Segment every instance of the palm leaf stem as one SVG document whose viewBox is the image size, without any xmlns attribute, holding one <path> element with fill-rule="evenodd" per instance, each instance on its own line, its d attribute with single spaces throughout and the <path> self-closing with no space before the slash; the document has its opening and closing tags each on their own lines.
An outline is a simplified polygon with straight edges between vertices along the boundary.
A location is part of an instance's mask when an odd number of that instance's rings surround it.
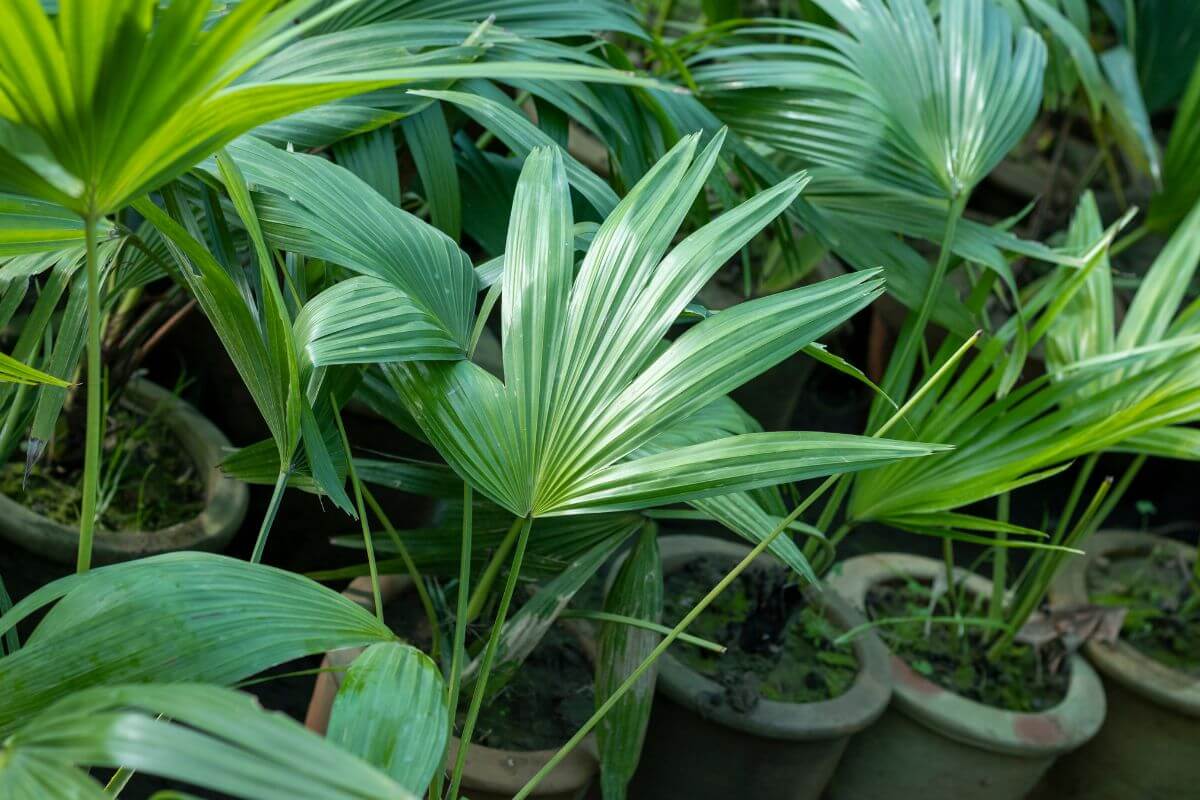
<svg viewBox="0 0 1200 800">
<path fill-rule="evenodd" d="M 87 367 L 85 453 L 79 540 L 77 555 L 77 573 L 84 573 L 90 568 L 101 462 L 101 444 L 104 421 L 101 406 L 103 383 L 101 371 L 101 329 L 100 278 L 95 227 L 98 219 L 94 216 L 84 217 L 86 252 L 87 306 Z"/>
<path fill-rule="evenodd" d="M 917 357 L 924 339 L 924 332 L 932 313 L 933 305 L 939 293 L 949 266 L 955 232 L 969 199 L 969 192 L 963 191 L 951 199 L 938 258 L 916 315 L 890 359 L 883 386 L 885 393 L 889 396 L 898 398 L 905 394 L 912 377 Z M 878 415 L 887 406 L 877 397 L 874 409 Z"/>
<path fill-rule="evenodd" d="M 502 566 L 513 546 L 523 526 L 524 518 L 516 518 L 512 524 L 509 530 L 497 549 L 493 554 L 482 575 L 480 581 L 472 592 L 467 609 L 467 623 L 473 622 L 482 611 L 492 586 Z"/>
<path fill-rule="evenodd" d="M 475 683 L 471 701 L 461 734 L 459 747 L 450 784 L 448 798 L 457 798 L 470 743 L 485 694 L 489 675 L 493 665 L 509 607 L 517 582 L 526 547 L 533 522 L 531 518 L 520 518 L 514 528 L 519 531 L 511 566 Z"/>
<path fill-rule="evenodd" d="M 360 482 L 362 493 L 373 514 L 379 519 L 398 553 L 412 581 L 429 623 L 432 637 L 431 657 L 437 662 L 440 652 L 440 630 L 433 604 L 420 572 L 407 547 L 403 542 L 390 520 L 366 484 Z"/>
<path fill-rule="evenodd" d="M 287 487 L 289 473 L 287 469 L 282 469 L 277 477 L 269 504 L 260 527 L 251 557 L 251 563 L 260 563 L 265 549 L 266 541 L 279 507 L 283 495 Z"/>
<path fill-rule="evenodd" d="M 347 459 L 348 473 L 352 485 L 366 552 L 376 618 L 382 625 L 384 621 L 383 604 L 380 589 L 378 572 L 370 529 L 365 507 L 362 488 L 355 471 L 349 442 L 337 403 L 336 398 L 331 397 L 331 404 L 333 415 Z"/>
<path fill-rule="evenodd" d="M 469 482 L 464 481 L 461 548 L 458 591 L 452 655 L 449 680 L 447 688 L 450 732 L 452 736 L 460 698 L 462 670 L 465 657 L 465 635 L 468 622 L 467 611 L 470 596 L 469 592 L 473 526 L 473 490 Z M 435 774 L 433 799 L 441 797 L 444 770 L 440 770 Z"/>
</svg>

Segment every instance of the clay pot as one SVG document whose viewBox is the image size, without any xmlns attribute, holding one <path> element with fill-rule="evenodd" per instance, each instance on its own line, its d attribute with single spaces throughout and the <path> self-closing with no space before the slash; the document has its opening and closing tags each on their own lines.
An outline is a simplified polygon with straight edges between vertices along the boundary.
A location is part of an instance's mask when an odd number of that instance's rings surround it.
<svg viewBox="0 0 1200 800">
<path fill-rule="evenodd" d="M 1058 706 L 1040 713 L 1013 712 L 979 703 L 948 691 L 913 670 L 893 653 L 890 659 L 895 686 L 891 704 L 879 722 L 853 737 L 829 789 L 833 800 L 875 800 L 882 797 L 917 798 L 924 800 L 1018 800 L 1025 798 L 1059 756 L 1080 747 L 1097 732 L 1105 716 L 1105 696 L 1098 676 L 1081 656 L 1071 656 L 1068 694 Z M 852 558 L 835 568 L 828 587 L 861 610 L 870 587 L 902 576 L 931 581 L 944 572 L 942 561 L 904 554 L 877 554 Z M 990 595 L 990 581 L 960 570 L 969 592 Z"/>
<path fill-rule="evenodd" d="M 534 751 L 512 751 L 471 744 L 466 757 L 461 793 L 473 800 L 509 800 L 556 754 L 557 749 Z M 540 800 L 582 800 L 592 785 L 599 768 L 594 737 L 588 737 L 579 748 L 573 751 L 536 787 L 531 796 Z M 344 672 L 323 672 L 318 675 L 304 722 L 310 730 L 324 734 L 328 725 L 332 705 Z M 416 602 L 415 597 L 408 595 L 412 584 L 408 576 L 380 576 L 380 591 L 383 601 Z M 374 606 L 369 577 L 358 577 L 342 593 L 374 614 Z M 351 648 L 327 653 L 321 666 L 347 666 L 362 652 L 362 648 Z M 449 742 L 447 764 L 453 764 L 458 752 L 459 739 L 453 736 Z"/>
<path fill-rule="evenodd" d="M 134 379 L 127 384 L 121 403 L 138 410 L 161 408 L 162 420 L 193 460 L 200 475 L 206 476 L 205 507 L 195 518 L 156 531 L 111 531 L 97 526 L 93 542 L 93 561 L 98 564 L 118 562 L 171 551 L 186 550 L 221 551 L 239 528 L 246 514 L 249 499 L 247 485 L 223 475 L 218 465 L 231 449 L 230 442 L 217 428 L 190 405 L 171 392 L 146 380 Z M 13 498 L 0 494 L 0 536 L 54 561 L 73 564 L 76 560 L 79 535 L 78 527 L 65 525 L 34 512 Z"/>
<path fill-rule="evenodd" d="M 1085 656 L 1101 675 L 1108 700 L 1108 715 L 1098 734 L 1079 750 L 1060 760 L 1046 779 L 1041 797 L 1086 800 L 1169 799 L 1195 796 L 1200 783 L 1200 680 L 1162 664 L 1120 640 L 1113 644 L 1091 640 L 1084 647 Z M 1146 553 L 1156 546 L 1168 548 L 1189 562 L 1196 558 L 1196 548 L 1145 532 L 1100 531 L 1087 540 L 1087 557 L 1073 560 L 1060 574 L 1051 589 L 1052 604 L 1061 608 L 1088 603 L 1087 571 L 1099 558 L 1110 559 Z"/>
<path fill-rule="evenodd" d="M 820 797 L 851 735 L 871 724 L 885 709 L 892 689 L 885 647 L 872 633 L 856 640 L 853 651 L 861 666 L 857 679 L 843 695 L 824 702 L 801 704 L 761 700 L 752 711 L 742 714 L 709 699 L 722 693 L 722 687 L 667 653 L 661 656 L 652 713 L 639 767 L 631 783 L 630 796 L 636 800 L 683 798 L 690 800 L 724 800 L 749 796 L 762 800 L 799 800 Z M 702 536 L 666 536 L 660 542 L 663 571 L 667 575 L 699 556 L 716 556 L 732 566 L 750 550 L 743 545 Z M 818 604 L 838 626 L 846 629 L 862 622 L 861 616 L 829 591 L 808 590 L 808 600 Z M 779 563 L 765 553 L 749 569 L 762 569 Z"/>
</svg>

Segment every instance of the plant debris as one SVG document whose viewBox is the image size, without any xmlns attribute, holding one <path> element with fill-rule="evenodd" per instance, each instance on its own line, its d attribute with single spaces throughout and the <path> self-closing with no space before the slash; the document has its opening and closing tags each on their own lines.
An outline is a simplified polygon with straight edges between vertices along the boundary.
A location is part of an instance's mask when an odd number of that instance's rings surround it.
<svg viewBox="0 0 1200 800">
<path fill-rule="evenodd" d="M 672 649 L 672 655 L 691 668 L 723 686 L 724 694 L 711 700 L 746 714 L 754 709 L 761 699 L 795 703 L 819 702 L 839 696 L 851 686 L 860 669 L 851 646 L 833 645 L 839 630 L 819 610 L 806 602 L 803 592 L 784 567 L 747 570 L 712 603 L 689 628 L 690 633 L 728 646 L 725 655 L 694 647 Z M 664 622 L 675 625 L 724 574 L 728 565 L 710 556 L 689 561 L 683 568 L 665 576 Z"/>
<path fill-rule="evenodd" d="M 893 651 L 915 671 L 943 688 L 970 699 L 995 707 L 1018 712 L 1040 712 L 1056 706 L 1065 698 L 1069 682 L 1069 662 L 1063 642 L 1056 637 L 1040 645 L 1016 641 L 994 660 L 987 659 L 988 646 L 996 633 L 992 630 L 952 624 L 926 624 L 923 620 L 879 627 L 878 631 Z M 866 597 L 868 615 L 873 619 L 952 615 L 947 594 L 942 593 L 934 603 L 931 585 L 912 581 L 893 581 L 873 586 Z"/>
<path fill-rule="evenodd" d="M 1120 637 L 1148 657 L 1192 677 L 1200 677 L 1200 592 L 1189 562 L 1164 548 L 1156 547 L 1149 552 L 1094 560 L 1086 576 L 1091 601 L 1099 605 L 1121 607 L 1127 609 Z"/>
</svg>

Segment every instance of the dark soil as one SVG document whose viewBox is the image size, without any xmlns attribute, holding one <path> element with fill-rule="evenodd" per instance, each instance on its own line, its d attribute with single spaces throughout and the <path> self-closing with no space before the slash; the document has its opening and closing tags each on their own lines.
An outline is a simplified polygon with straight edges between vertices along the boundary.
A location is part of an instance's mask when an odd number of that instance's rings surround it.
<svg viewBox="0 0 1200 800">
<path fill-rule="evenodd" d="M 1069 683 L 1069 664 L 1063 645 L 1057 641 L 1040 648 L 1015 642 L 994 660 L 988 659 L 987 654 L 995 630 L 949 624 L 931 624 L 927 629 L 923 621 L 877 627 L 877 631 L 893 651 L 914 670 L 945 689 L 990 706 L 1017 712 L 1040 712 L 1058 705 L 1065 697 Z M 929 616 L 930 586 L 912 581 L 896 581 L 875 586 L 868 593 L 866 600 L 868 613 L 871 619 Z M 944 597 L 939 599 L 933 614 L 939 616 L 954 614 Z M 979 616 L 986 613 L 982 608 L 964 611 L 964 616 Z"/>
<path fill-rule="evenodd" d="M 555 624 L 507 683 L 484 701 L 471 741 L 493 748 L 520 751 L 554 749 L 562 745 L 587 721 L 594 709 L 594 676 L 592 666 L 575 633 L 561 624 Z M 428 652 L 431 644 L 428 622 L 415 595 L 406 594 L 398 601 L 385 604 L 385 623 L 416 647 Z M 490 622 L 484 621 L 468 628 L 468 653 L 481 653 L 490 629 Z M 465 720 L 470 694 L 469 685 L 461 695 L 457 723 L 460 729 Z M 448 642 L 453 621 L 446 621 L 444 643 Z"/>
<path fill-rule="evenodd" d="M 489 747 L 519 751 L 554 749 L 566 742 L 588 719 L 594 710 L 594 679 L 592 666 L 575 636 L 560 625 L 554 625 L 508 683 L 482 706 L 473 741 Z M 460 714 L 459 725 L 463 720 L 466 714 Z"/>
<path fill-rule="evenodd" d="M 742 712 L 751 712 L 761 699 L 795 703 L 821 702 L 841 695 L 852 685 L 859 668 L 851 647 L 832 644 L 839 631 L 819 610 L 806 602 L 802 589 L 793 582 L 786 567 L 747 570 L 688 628 L 692 634 L 727 646 L 725 655 L 694 647 L 675 646 L 671 654 L 693 669 L 724 687 L 724 697 L 714 699 Z M 664 623 L 676 624 L 724 575 L 730 565 L 721 560 L 703 556 L 665 577 Z"/>
<path fill-rule="evenodd" d="M 113 531 L 151 531 L 161 529 L 196 517 L 204 508 L 205 484 L 192 459 L 157 413 L 147 415 L 121 407 L 107 421 L 100 489 L 102 509 L 99 520 L 100 526 Z M 24 463 L 13 461 L 0 467 L 0 492 L 44 516 L 66 525 L 79 525 L 83 466 L 81 455 L 70 453 L 52 461 L 45 458 L 34 467 L 28 479 L 24 481 Z"/>
<path fill-rule="evenodd" d="M 1129 555 L 1096 561 L 1089 570 L 1087 577 L 1090 600 L 1098 605 L 1126 607 L 1128 611 L 1120 636 L 1142 653 L 1169 667 L 1200 678 L 1200 588 L 1192 573 L 1192 565 L 1162 548 L 1156 548 L 1147 554 Z"/>
</svg>

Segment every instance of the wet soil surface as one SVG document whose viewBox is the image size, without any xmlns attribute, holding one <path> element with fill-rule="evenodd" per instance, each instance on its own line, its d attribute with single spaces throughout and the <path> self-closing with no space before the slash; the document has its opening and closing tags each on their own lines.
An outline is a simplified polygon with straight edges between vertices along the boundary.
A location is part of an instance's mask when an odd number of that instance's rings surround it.
<svg viewBox="0 0 1200 800">
<path fill-rule="evenodd" d="M 1040 712 L 1058 705 L 1066 695 L 1069 682 L 1069 661 L 1062 643 L 1055 641 L 1039 648 L 1019 642 L 1014 643 L 993 659 L 988 659 L 988 650 L 996 634 L 994 629 L 917 621 L 877 627 L 877 631 L 887 645 L 915 671 L 943 688 L 975 701 L 1006 710 L 1022 712 Z M 951 616 L 954 612 L 944 594 L 932 605 L 930 586 L 913 581 L 895 581 L 872 587 L 866 598 L 868 614 L 872 620 L 930 616 Z M 970 617 L 986 616 L 986 607 L 962 609 L 962 615 Z"/>
<path fill-rule="evenodd" d="M 1142 653 L 1169 667 L 1194 677 L 1200 677 L 1200 583 L 1193 574 L 1192 564 L 1160 547 L 1145 554 L 1099 559 L 1090 567 L 1087 577 L 1090 600 L 1099 605 L 1124 607 L 1128 609 L 1120 636 Z"/>
<path fill-rule="evenodd" d="M 797 703 L 821 702 L 843 694 L 853 682 L 859 668 L 851 646 L 835 646 L 832 641 L 841 632 L 807 601 L 785 567 L 746 570 L 689 628 L 689 633 L 727 646 L 725 655 L 694 647 L 675 646 L 671 654 L 693 669 L 724 687 L 724 695 L 712 699 L 744 713 L 753 710 L 761 699 Z M 722 578 L 731 564 L 704 556 L 665 577 L 664 623 L 675 624 Z"/>
</svg>

